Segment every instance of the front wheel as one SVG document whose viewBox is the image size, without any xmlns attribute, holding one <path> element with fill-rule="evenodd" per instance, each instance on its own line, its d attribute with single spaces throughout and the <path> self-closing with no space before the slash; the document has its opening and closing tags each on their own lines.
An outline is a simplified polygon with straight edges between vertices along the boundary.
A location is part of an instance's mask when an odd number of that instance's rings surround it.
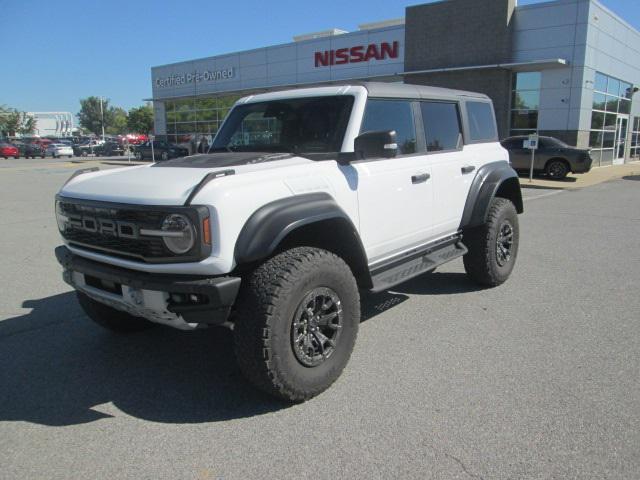
<svg viewBox="0 0 640 480">
<path fill-rule="evenodd" d="M 480 285 L 492 287 L 502 284 L 508 279 L 515 265 L 519 243 L 519 228 L 517 212 L 512 202 L 503 198 L 494 198 L 490 205 L 486 223 L 469 231 L 464 233 L 463 241 L 469 251 L 463 258 L 466 274 Z"/>
<path fill-rule="evenodd" d="M 162 152 L 161 155 L 161 160 L 165 161 L 169 159 L 169 155 L 168 152 Z"/>
<path fill-rule="evenodd" d="M 80 305 L 89 318 L 102 327 L 111 331 L 118 333 L 132 333 L 148 329 L 156 325 L 155 324 L 142 318 L 134 316 L 122 311 L 118 310 L 96 301 L 82 292 L 77 291 L 76 293 Z"/>
<path fill-rule="evenodd" d="M 564 179 L 568 175 L 569 171 L 568 165 L 562 160 L 551 160 L 546 166 L 545 170 L 548 176 L 553 179 L 560 180 Z"/>
<path fill-rule="evenodd" d="M 356 340 L 360 317 L 359 291 L 354 276 L 346 263 L 334 254 L 322 249 L 306 247 L 297 247 L 283 252 L 268 260 L 246 278 L 237 302 L 237 314 L 234 329 L 234 340 L 236 356 L 240 368 L 249 381 L 267 393 L 286 400 L 300 402 L 313 397 L 325 390 L 337 379 L 348 362 Z"/>
<path fill-rule="evenodd" d="M 135 155 L 136 160 L 141 161 L 143 160 L 143 156 L 141 152 L 135 152 L 135 153 L 134 157 Z"/>
</svg>

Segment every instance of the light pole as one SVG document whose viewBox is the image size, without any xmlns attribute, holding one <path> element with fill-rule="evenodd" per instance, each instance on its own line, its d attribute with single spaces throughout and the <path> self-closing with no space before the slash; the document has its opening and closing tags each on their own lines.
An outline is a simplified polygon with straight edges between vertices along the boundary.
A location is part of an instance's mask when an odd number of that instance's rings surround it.
<svg viewBox="0 0 640 480">
<path fill-rule="evenodd" d="M 102 139 L 104 142 L 105 137 L 104 120 L 103 102 L 103 98 L 101 95 L 100 100 L 101 119 L 102 133 Z"/>
</svg>

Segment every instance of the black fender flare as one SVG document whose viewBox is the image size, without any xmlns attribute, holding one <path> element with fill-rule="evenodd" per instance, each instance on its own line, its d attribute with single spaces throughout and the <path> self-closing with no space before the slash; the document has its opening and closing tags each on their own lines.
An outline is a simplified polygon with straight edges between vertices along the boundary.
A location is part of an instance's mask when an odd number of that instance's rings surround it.
<svg viewBox="0 0 640 480">
<path fill-rule="evenodd" d="M 235 253 L 235 258 L 238 265 L 250 263 L 266 258 L 274 252 L 282 240 L 289 234 L 300 227 L 327 220 L 337 219 L 345 221 L 355 234 L 359 242 L 358 248 L 364 255 L 364 250 L 358 232 L 348 216 L 339 206 L 331 196 L 323 191 L 282 198 L 264 205 L 254 212 L 249 218 L 241 230 L 236 242 Z"/>
<path fill-rule="evenodd" d="M 473 181 L 467 197 L 459 229 L 472 228 L 484 224 L 491 201 L 503 189 L 508 193 L 507 197 L 513 202 L 518 213 L 523 213 L 523 204 L 518 175 L 508 163 L 503 161 L 499 161 L 486 164 L 480 167 Z"/>
</svg>

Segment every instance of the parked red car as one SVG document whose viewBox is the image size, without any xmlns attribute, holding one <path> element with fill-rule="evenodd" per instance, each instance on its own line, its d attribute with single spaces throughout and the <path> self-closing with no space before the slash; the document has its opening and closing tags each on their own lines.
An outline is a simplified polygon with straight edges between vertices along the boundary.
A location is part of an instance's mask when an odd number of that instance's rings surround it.
<svg viewBox="0 0 640 480">
<path fill-rule="evenodd" d="M 0 143 L 0 157 L 4 157 L 2 158 L 7 159 L 10 157 L 15 157 L 13 158 L 18 159 L 20 155 L 19 152 L 18 148 L 10 144 L 4 143 Z"/>
</svg>

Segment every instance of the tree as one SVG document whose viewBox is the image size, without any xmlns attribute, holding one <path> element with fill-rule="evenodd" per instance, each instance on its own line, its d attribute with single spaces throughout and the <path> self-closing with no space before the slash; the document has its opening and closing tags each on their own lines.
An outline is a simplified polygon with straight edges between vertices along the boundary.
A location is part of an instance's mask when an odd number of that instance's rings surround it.
<svg viewBox="0 0 640 480">
<path fill-rule="evenodd" d="M 128 128 L 130 132 L 147 134 L 153 131 L 154 123 L 154 113 L 151 104 L 147 103 L 146 105 L 130 109 L 128 116 Z"/>
<path fill-rule="evenodd" d="M 127 112 L 123 109 L 119 107 L 110 107 L 110 113 L 112 117 L 112 124 L 105 129 L 106 133 L 114 135 L 127 133 L 128 117 Z"/>
<path fill-rule="evenodd" d="M 15 109 L 0 105 L 0 136 L 12 136 L 17 134 L 26 135 L 34 133 L 36 124 L 35 119 L 31 116 L 24 112 L 19 111 Z"/>
<path fill-rule="evenodd" d="M 103 99 L 102 104 L 102 113 L 101 111 L 100 98 L 95 96 L 91 96 L 80 100 L 81 107 L 80 111 L 77 115 L 81 126 L 97 135 L 102 135 L 103 117 L 105 133 L 112 127 L 116 127 L 115 122 L 116 124 L 117 109 L 109 106 L 109 99 Z"/>
</svg>

